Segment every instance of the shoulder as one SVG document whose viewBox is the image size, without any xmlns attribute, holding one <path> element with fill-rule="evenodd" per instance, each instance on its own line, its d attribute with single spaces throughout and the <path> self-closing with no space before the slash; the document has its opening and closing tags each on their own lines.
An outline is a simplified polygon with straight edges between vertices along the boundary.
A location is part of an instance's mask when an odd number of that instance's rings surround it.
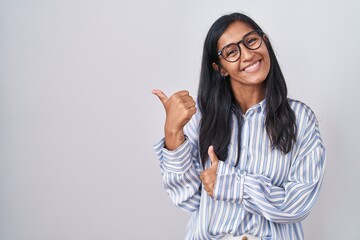
<svg viewBox="0 0 360 240">
<path fill-rule="evenodd" d="M 316 116 L 314 112 L 309 106 L 302 102 L 301 101 L 289 98 L 288 97 L 288 102 L 291 108 L 294 112 L 297 120 L 304 120 L 313 122 L 317 122 Z"/>
<path fill-rule="evenodd" d="M 316 133 L 318 135 L 320 140 L 318 120 L 316 116 L 312 109 L 307 105 L 301 101 L 292 99 L 288 99 L 289 104 L 292 110 L 294 111 L 296 119 L 296 123 L 298 135 L 298 139 L 301 139 L 306 136 L 312 133 Z"/>
<path fill-rule="evenodd" d="M 313 110 L 307 105 L 301 101 L 292 99 L 288 99 L 289 104 L 292 110 L 294 111 L 296 119 L 297 135 L 297 146 L 302 147 L 308 148 L 308 146 L 313 146 L 308 149 L 312 149 L 317 146 L 324 148 L 320 132 L 317 118 Z"/>
</svg>

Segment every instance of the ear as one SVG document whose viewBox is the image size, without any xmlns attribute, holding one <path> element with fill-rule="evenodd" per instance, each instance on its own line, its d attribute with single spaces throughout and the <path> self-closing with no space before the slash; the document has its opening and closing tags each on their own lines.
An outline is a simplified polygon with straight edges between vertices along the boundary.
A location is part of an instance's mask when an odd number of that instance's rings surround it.
<svg viewBox="0 0 360 240">
<path fill-rule="evenodd" d="M 267 42 L 269 41 L 269 40 L 266 34 L 263 34 L 263 40 Z"/>
<path fill-rule="evenodd" d="M 214 62 L 213 64 L 212 62 L 212 66 L 215 71 L 219 72 L 221 76 L 226 77 L 228 76 L 228 74 L 226 70 Z"/>
<path fill-rule="evenodd" d="M 213 61 L 212 66 L 215 71 L 219 71 L 219 66 L 214 62 Z"/>
</svg>

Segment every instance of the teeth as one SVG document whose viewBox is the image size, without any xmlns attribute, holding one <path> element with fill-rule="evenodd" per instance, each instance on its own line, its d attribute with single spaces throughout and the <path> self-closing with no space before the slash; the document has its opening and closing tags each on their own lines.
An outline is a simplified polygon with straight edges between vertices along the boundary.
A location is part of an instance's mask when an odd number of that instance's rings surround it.
<svg viewBox="0 0 360 240">
<path fill-rule="evenodd" d="M 245 68 L 244 71 L 249 72 L 253 71 L 255 69 L 259 66 L 260 62 L 261 61 L 258 61 L 252 65 Z"/>
</svg>

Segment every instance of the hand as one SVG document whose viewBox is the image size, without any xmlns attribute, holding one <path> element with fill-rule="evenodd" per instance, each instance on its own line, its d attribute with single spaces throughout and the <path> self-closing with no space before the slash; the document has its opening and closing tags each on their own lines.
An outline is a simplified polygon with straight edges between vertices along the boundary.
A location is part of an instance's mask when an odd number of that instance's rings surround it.
<svg viewBox="0 0 360 240">
<path fill-rule="evenodd" d="M 165 131 L 165 145 L 169 150 L 173 150 L 180 146 L 184 141 L 183 127 L 189 122 L 191 118 L 196 112 L 195 102 L 187 90 L 176 92 L 169 98 L 160 90 L 155 89 L 151 92 L 159 98 L 166 112 Z"/>
<path fill-rule="evenodd" d="M 204 189 L 208 194 L 211 197 L 213 197 L 214 188 L 216 180 L 216 174 L 219 160 L 214 151 L 213 146 L 210 146 L 208 149 L 208 154 L 210 158 L 211 162 L 211 166 L 200 174 L 200 178 L 203 184 L 204 188 Z"/>
<path fill-rule="evenodd" d="M 166 129 L 171 131 L 183 129 L 186 123 L 190 121 L 191 117 L 195 114 L 196 111 L 195 102 L 187 90 L 176 92 L 169 98 L 160 90 L 153 90 L 152 93 L 158 96 L 164 107 L 166 112 L 166 125 L 165 123 Z"/>
</svg>

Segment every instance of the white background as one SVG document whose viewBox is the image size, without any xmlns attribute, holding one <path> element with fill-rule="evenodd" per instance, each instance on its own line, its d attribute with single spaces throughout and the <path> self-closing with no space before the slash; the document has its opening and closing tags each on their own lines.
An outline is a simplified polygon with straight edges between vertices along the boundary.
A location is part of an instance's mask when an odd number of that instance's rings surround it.
<svg viewBox="0 0 360 240">
<path fill-rule="evenodd" d="M 178 209 L 173 205 L 163 189 L 157 160 L 151 146 L 163 136 L 164 111 L 158 99 L 150 93 L 153 88 L 160 88 L 170 95 L 175 91 L 186 89 L 196 98 L 203 42 L 212 23 L 223 14 L 238 11 L 247 14 L 260 24 L 271 40 L 287 82 L 290 97 L 301 100 L 310 106 L 317 115 L 328 155 L 325 180 L 321 194 L 312 212 L 304 224 L 306 239 L 359 239 L 359 182 L 360 178 L 359 137 L 360 67 L 358 58 L 360 53 L 360 2 L 355 0 L 329 1 L 253 1 L 211 1 L 207 0 L 191 1 L 132 1 L 88 0 L 42 1 L 0 0 L 0 240 L 33 240 L 164 239 L 183 239 L 189 214 Z"/>
</svg>

